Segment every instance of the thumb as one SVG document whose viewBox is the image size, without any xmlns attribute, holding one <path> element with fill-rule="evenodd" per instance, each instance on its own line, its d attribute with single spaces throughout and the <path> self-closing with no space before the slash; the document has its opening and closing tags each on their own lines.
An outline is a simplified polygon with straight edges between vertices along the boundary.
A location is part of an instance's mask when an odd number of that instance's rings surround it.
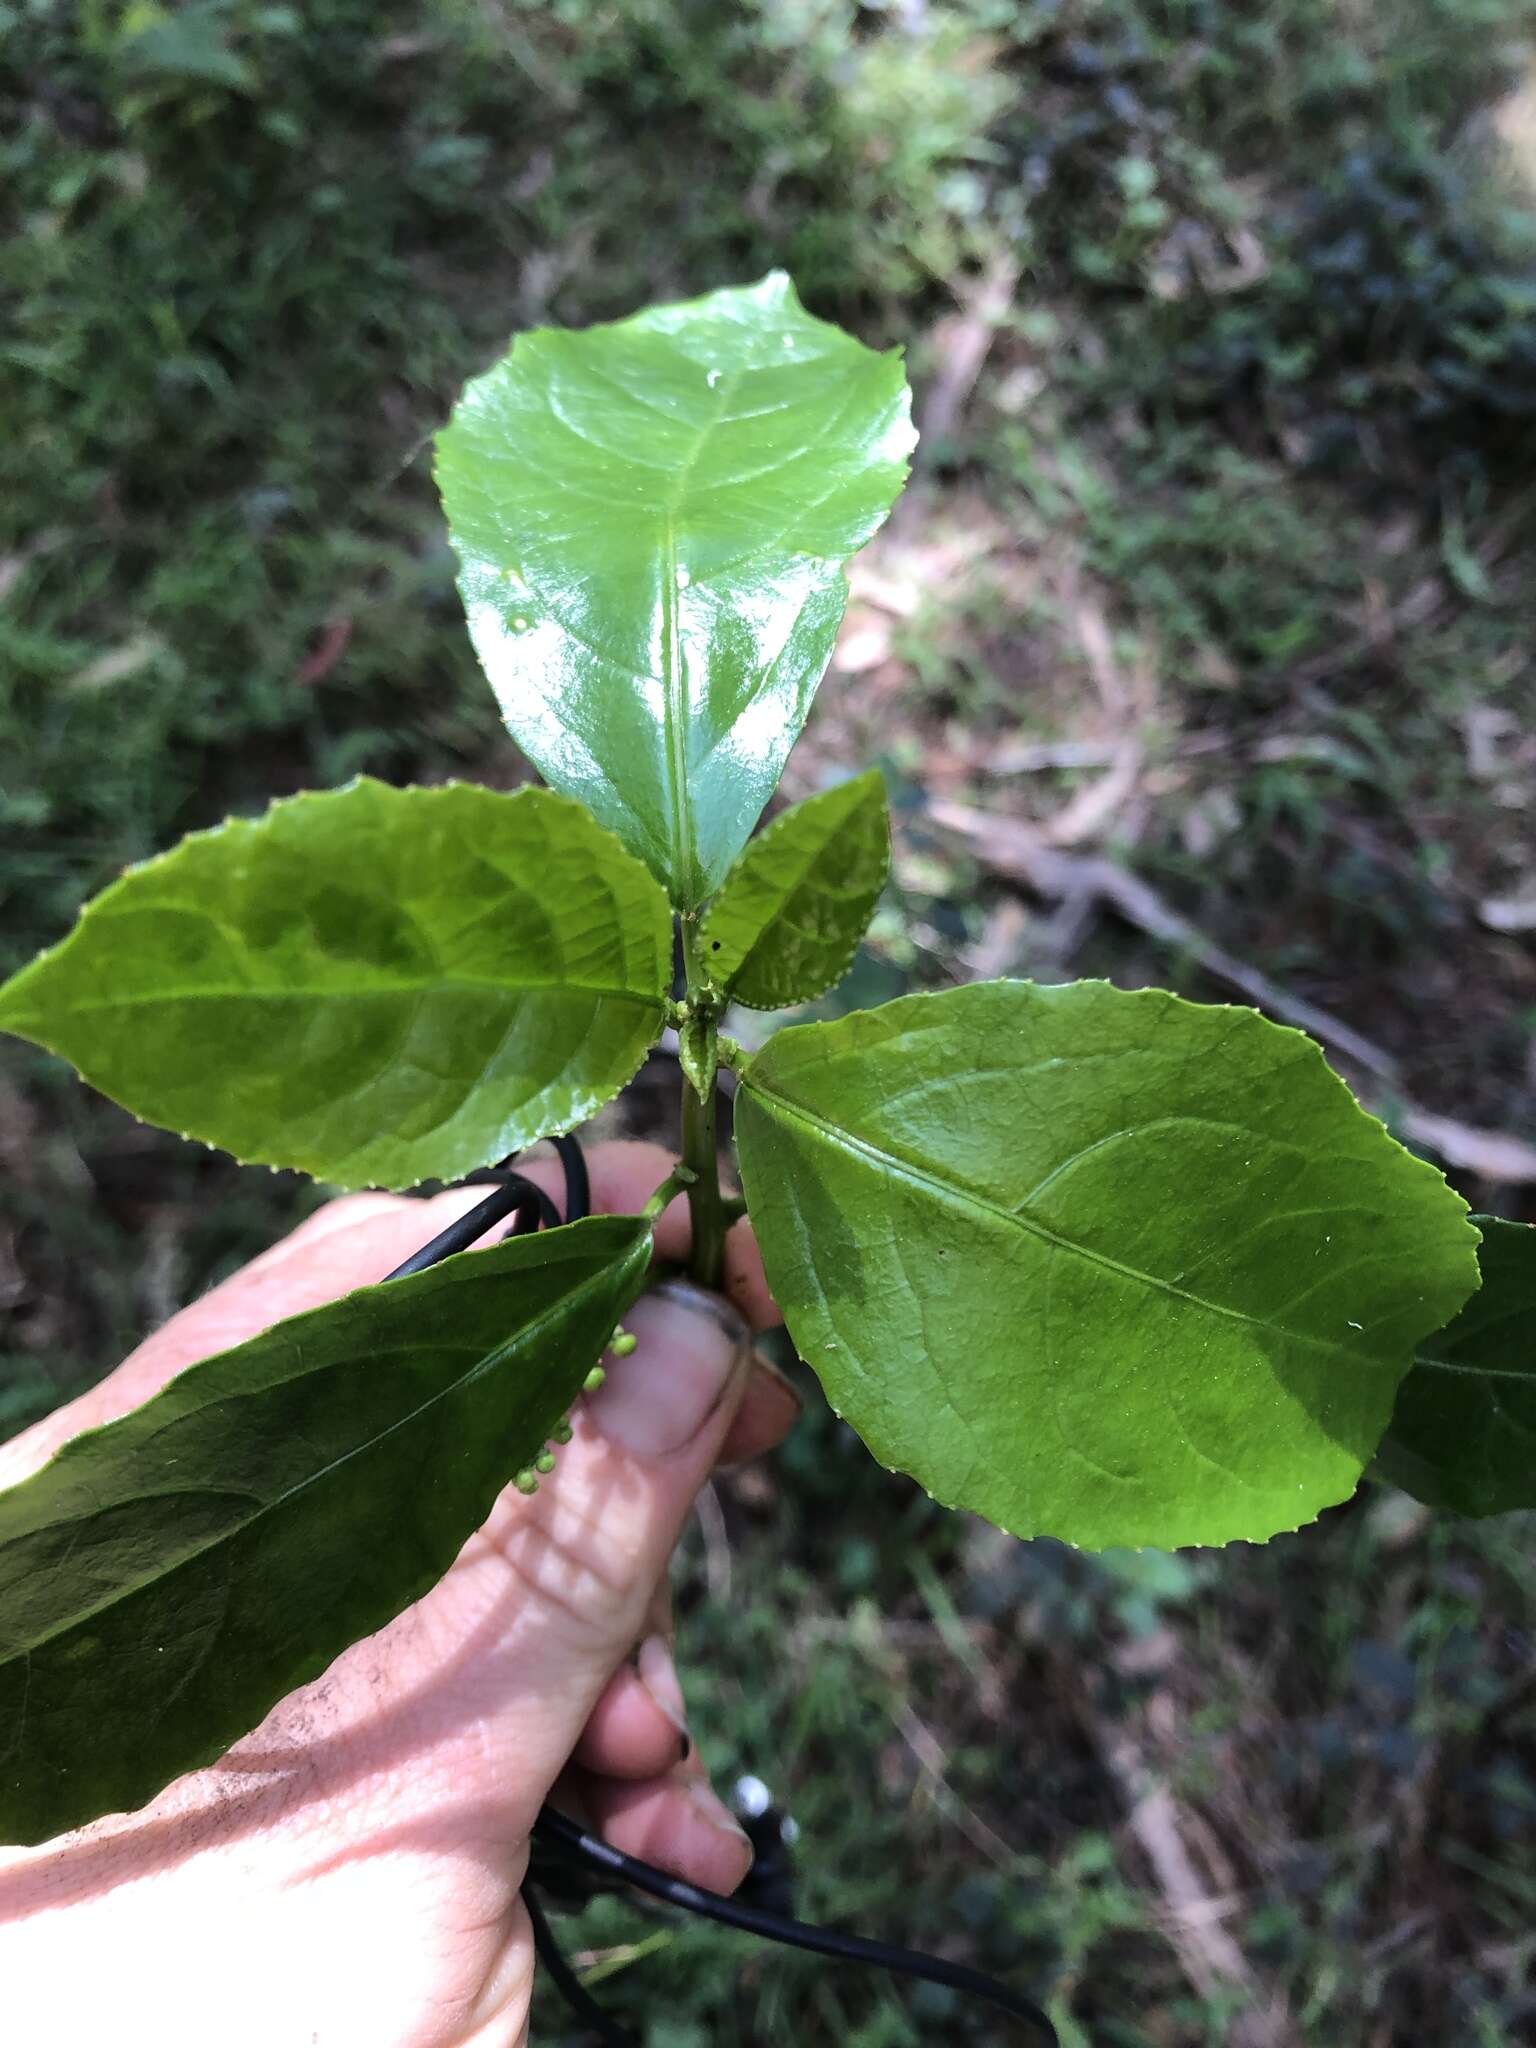
<svg viewBox="0 0 1536 2048">
<path fill-rule="evenodd" d="M 737 1409 L 751 1360 L 751 1335 L 745 1320 L 725 1298 L 678 1277 L 664 1282 L 641 1297 L 628 1315 L 627 1326 L 637 1343 L 628 1359 L 605 1361 L 605 1380 L 584 1408 L 583 1449 L 572 1462 L 576 1470 L 562 1475 L 564 1492 L 572 1489 L 589 1461 L 589 1444 L 595 1437 L 602 1453 L 619 1452 L 646 1468 L 659 1508 L 664 1495 L 677 1510 L 678 1524 L 710 1469 Z"/>
<path fill-rule="evenodd" d="M 537 1808 L 568 1761 L 604 1688 L 648 1628 L 654 1595 L 695 1495 L 708 1475 L 737 1411 L 750 1370 L 752 1351 L 749 1329 L 729 1302 L 686 1281 L 671 1279 L 644 1295 L 625 1317 L 637 1348 L 626 1358 L 606 1357 L 603 1387 L 576 1407 L 573 1441 L 559 1452 L 555 1470 L 532 1499 L 510 1490 L 454 1573 L 459 1598 L 469 1594 L 474 1619 L 496 1611 L 505 1618 L 494 1660 L 512 1682 L 499 1690 L 498 1735 L 480 1754 L 518 1756 L 520 1792 Z"/>
</svg>

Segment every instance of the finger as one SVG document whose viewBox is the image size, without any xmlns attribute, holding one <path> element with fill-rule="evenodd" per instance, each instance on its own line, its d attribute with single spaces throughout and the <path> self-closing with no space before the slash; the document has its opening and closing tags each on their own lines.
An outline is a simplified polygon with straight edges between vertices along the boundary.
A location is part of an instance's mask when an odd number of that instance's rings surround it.
<svg viewBox="0 0 1536 2048">
<path fill-rule="evenodd" d="M 614 1672 L 597 1703 L 576 1748 L 580 1761 L 595 1772 L 622 1777 L 642 1777 L 664 1772 L 691 1753 L 681 1689 L 669 1659 L 674 1630 L 670 1580 L 665 1572 L 653 1588 L 646 1609 L 641 1636 L 626 1662 Z M 596 1727 L 624 1693 L 629 1693 L 630 1725 L 610 1744 L 607 1731 Z M 645 1648 L 652 1637 L 658 1638 L 666 1652 L 667 1666 L 657 1675 L 654 1650 Z M 674 1747 L 668 1750 L 662 1729 L 670 1731 Z M 643 1698 L 633 1698 L 633 1688 L 641 1687 Z"/>
<path fill-rule="evenodd" d="M 616 1779 L 643 1780 L 660 1776 L 691 1755 L 692 1745 L 669 1645 L 660 1634 L 651 1634 L 640 1645 L 634 1661 L 623 1664 L 610 1679 L 586 1723 L 574 1752 L 574 1762 L 591 1772 Z"/>
<path fill-rule="evenodd" d="M 728 1232 L 726 1242 L 723 1290 L 754 1329 L 764 1330 L 776 1327 L 783 1322 L 783 1316 L 770 1291 L 756 1239 L 749 1219 L 741 1218 Z"/>
<path fill-rule="evenodd" d="M 6 1447 L 18 1465 L 30 1470 L 70 1436 L 120 1415 L 148 1398 L 185 1366 L 239 1343 L 277 1322 L 380 1280 L 440 1231 L 486 1198 L 485 1186 L 455 1187 L 426 1201 L 372 1191 L 345 1196 L 323 1206 L 284 1238 L 154 1332 L 111 1376 Z M 635 1213 L 671 1168 L 671 1158 L 659 1145 L 618 1145 L 596 1148 L 594 1189 L 605 1212 Z M 557 1160 L 545 1157 L 521 1169 L 553 1195 L 564 1179 Z M 479 1242 L 490 1243 L 502 1235 L 506 1225 L 496 1224 Z"/>
<path fill-rule="evenodd" d="M 614 1140 L 595 1147 L 587 1154 L 593 1213 L 628 1215 L 639 1213 L 675 1167 L 675 1156 L 659 1144 L 638 1140 Z M 783 1319 L 771 1296 L 749 1220 L 742 1218 L 727 1233 L 721 1290 L 754 1329 L 775 1328 Z M 655 1252 L 659 1260 L 676 1264 L 686 1260 L 691 1244 L 690 1213 L 686 1195 L 678 1195 L 667 1206 L 654 1225 Z M 518 1170 L 563 1204 L 564 1171 L 557 1157 L 549 1155 L 518 1159 Z M 357 1200 L 389 1200 L 393 1198 L 362 1197 Z"/>
<path fill-rule="evenodd" d="M 272 1323 L 379 1280 L 427 1240 L 484 1198 L 483 1188 L 456 1188 L 427 1201 L 374 1192 L 345 1196 L 324 1206 L 285 1238 L 154 1332 L 113 1374 L 0 1449 L 0 1484 L 9 1484 L 40 1467 L 68 1437 L 122 1415 L 147 1399 L 185 1366 L 244 1341 Z M 589 1158 L 595 1209 L 600 1213 L 636 1214 L 672 1168 L 672 1156 L 657 1144 L 620 1140 L 595 1148 Z M 749 1234 L 739 1224 L 727 1242 L 727 1279 L 755 1327 L 777 1319 Z M 686 1256 L 689 1230 L 686 1202 L 678 1198 L 658 1226 L 658 1250 L 668 1258 Z M 556 1158 L 542 1158 L 519 1168 L 553 1195 L 563 1190 L 563 1173 Z M 484 1242 L 501 1234 L 497 1225 Z"/>
<path fill-rule="evenodd" d="M 750 1869 L 755 1855 L 748 1837 L 700 1771 L 691 1773 L 686 1765 L 666 1776 L 635 1783 L 584 1776 L 578 1790 L 589 1824 L 612 1846 L 708 1890 L 728 1894 L 736 1890 Z"/>
<path fill-rule="evenodd" d="M 803 1405 L 794 1387 L 768 1358 L 757 1354 L 735 1422 L 720 1452 L 720 1463 L 744 1464 L 776 1447 L 792 1427 Z M 613 1141 L 593 1149 L 588 1160 L 594 1214 L 632 1214 L 640 1211 L 674 1167 L 673 1155 L 659 1145 L 645 1141 Z M 767 1329 L 783 1321 L 768 1287 L 750 1223 L 743 1218 L 728 1232 L 722 1291 L 754 1329 Z M 692 1237 L 686 1196 L 675 1197 L 654 1225 L 657 1258 L 675 1262 L 686 1258 Z M 519 1169 L 557 1198 L 563 1193 L 563 1170 L 555 1158 L 519 1161 Z"/>
<path fill-rule="evenodd" d="M 749 1379 L 734 1420 L 719 1453 L 719 1463 L 726 1466 L 744 1464 L 767 1453 L 783 1441 L 801 1411 L 801 1399 L 795 1388 L 771 1361 L 755 1351 Z"/>
<path fill-rule="evenodd" d="M 662 1146 L 647 1141 L 619 1140 L 595 1147 L 587 1157 L 594 1214 L 638 1214 L 675 1167 L 675 1157 Z M 741 1218 L 727 1233 L 722 1290 L 753 1329 L 775 1328 L 783 1319 L 771 1296 L 749 1219 Z M 657 1258 L 674 1264 L 686 1260 L 691 1244 L 690 1213 L 686 1195 L 678 1195 L 667 1206 L 653 1227 Z M 563 1170 L 553 1156 L 518 1161 L 518 1169 L 558 1199 L 563 1195 Z"/>
<path fill-rule="evenodd" d="M 590 1162 L 595 1209 L 603 1213 L 635 1213 L 672 1171 L 675 1160 L 663 1147 L 640 1141 L 616 1141 L 594 1149 Z M 749 1220 L 742 1218 L 727 1233 L 722 1290 L 754 1329 L 777 1327 L 783 1318 L 772 1298 Z M 691 1242 L 690 1213 L 686 1195 L 679 1195 L 669 1204 L 654 1226 L 657 1257 L 676 1264 L 686 1260 Z"/>
<path fill-rule="evenodd" d="M 753 1329 L 768 1329 L 781 1324 L 783 1317 L 771 1295 L 749 1219 L 741 1218 L 727 1231 L 721 1289 Z M 692 1240 L 686 1196 L 678 1196 L 670 1203 L 655 1227 L 658 1257 L 678 1262 L 685 1260 Z"/>
<path fill-rule="evenodd" d="M 665 1571 L 654 1588 L 647 1608 L 644 1635 L 659 1635 L 670 1647 L 675 1637 L 675 1624 L 670 1576 Z"/>
</svg>

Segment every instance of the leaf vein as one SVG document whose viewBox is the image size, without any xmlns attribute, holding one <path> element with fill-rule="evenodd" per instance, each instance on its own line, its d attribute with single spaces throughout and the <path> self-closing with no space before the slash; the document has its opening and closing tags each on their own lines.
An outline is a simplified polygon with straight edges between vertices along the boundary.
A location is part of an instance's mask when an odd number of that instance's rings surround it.
<svg viewBox="0 0 1536 2048">
<path fill-rule="evenodd" d="M 1038 1219 L 1021 1214 L 984 1195 L 941 1178 L 836 1125 L 800 1104 L 767 1090 L 749 1071 L 742 1080 L 770 1113 L 776 1111 L 789 1121 L 801 1123 L 829 1144 L 843 1149 L 877 1170 L 894 1176 L 954 1207 L 969 1209 L 990 1223 L 1018 1229 L 1047 1246 L 1064 1250 L 1111 1273 L 1214 1315 L 1336 1357 L 1354 1358 L 1351 1348 L 1341 1342 L 1284 1327 L 1243 1310 L 1190 1293 L 1162 1277 L 1128 1265 L 1103 1252 L 1065 1236 Z"/>
</svg>

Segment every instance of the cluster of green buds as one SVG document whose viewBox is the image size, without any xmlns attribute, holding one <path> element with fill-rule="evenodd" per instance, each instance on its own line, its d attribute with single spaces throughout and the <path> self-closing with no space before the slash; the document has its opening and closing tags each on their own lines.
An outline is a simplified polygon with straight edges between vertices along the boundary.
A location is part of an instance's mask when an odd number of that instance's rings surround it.
<svg viewBox="0 0 1536 2048">
<path fill-rule="evenodd" d="M 569 1416 L 561 1419 L 552 1432 L 551 1441 L 532 1463 L 516 1474 L 513 1483 L 522 1494 L 530 1496 L 538 1491 L 540 1477 L 551 1473 L 555 1466 L 555 1447 L 569 1443 L 573 1433 Z M 637 1349 L 638 1340 L 634 1334 L 617 1327 L 607 1348 L 613 1357 L 626 1358 Z M 583 1391 L 589 1394 L 597 1392 L 605 1382 L 606 1374 L 602 1365 L 595 1365 L 583 1381 Z"/>
</svg>

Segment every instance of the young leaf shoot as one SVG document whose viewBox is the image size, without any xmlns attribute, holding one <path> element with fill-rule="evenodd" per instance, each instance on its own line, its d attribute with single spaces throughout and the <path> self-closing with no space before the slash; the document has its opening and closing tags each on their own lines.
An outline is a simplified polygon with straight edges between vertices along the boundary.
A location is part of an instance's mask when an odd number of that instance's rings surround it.
<svg viewBox="0 0 1536 2048">
<path fill-rule="evenodd" d="M 725 995 L 748 1008 L 775 1010 L 811 1001 L 837 984 L 848 970 L 884 886 L 889 863 L 889 825 L 883 780 L 872 771 L 786 810 L 749 844 L 702 921 L 699 954 L 705 971 Z"/>
</svg>

